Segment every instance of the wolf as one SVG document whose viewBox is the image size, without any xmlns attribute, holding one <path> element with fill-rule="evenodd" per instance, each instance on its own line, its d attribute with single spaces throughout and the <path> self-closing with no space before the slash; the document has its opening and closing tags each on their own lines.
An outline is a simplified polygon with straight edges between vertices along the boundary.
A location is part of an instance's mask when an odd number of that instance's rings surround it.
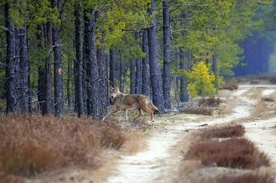
<svg viewBox="0 0 276 183">
<path fill-rule="evenodd" d="M 122 93 L 120 92 L 118 87 L 111 87 L 109 92 L 109 96 L 115 107 L 115 108 L 106 115 L 102 120 L 103 121 L 108 117 L 121 110 L 124 110 L 125 112 L 125 117 L 128 122 L 128 119 L 127 110 L 132 109 L 138 109 L 139 113 L 139 115 L 134 119 L 136 119 L 142 115 L 142 110 L 148 113 L 151 117 L 151 121 L 155 122 L 154 121 L 154 113 L 158 111 L 158 109 L 151 101 L 148 96 L 147 96 L 140 94 L 128 94 Z"/>
</svg>

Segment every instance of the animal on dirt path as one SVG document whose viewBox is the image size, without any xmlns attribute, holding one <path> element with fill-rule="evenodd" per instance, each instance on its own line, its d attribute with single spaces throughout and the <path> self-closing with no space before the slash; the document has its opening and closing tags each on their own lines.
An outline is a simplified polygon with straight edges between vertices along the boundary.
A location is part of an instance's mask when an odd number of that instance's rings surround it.
<svg viewBox="0 0 276 183">
<path fill-rule="evenodd" d="M 102 120 L 103 121 L 107 118 L 119 111 L 121 110 L 125 110 L 125 115 L 127 122 L 128 120 L 127 110 L 132 109 L 138 109 L 139 113 L 139 114 L 135 119 L 139 118 L 142 114 L 142 110 L 148 113 L 151 117 L 151 121 L 155 122 L 154 121 L 154 113 L 158 111 L 158 109 L 152 102 L 149 98 L 150 97 L 140 94 L 128 94 L 122 93 L 120 92 L 118 87 L 111 87 L 109 93 L 110 98 L 114 105 L 114 109 L 107 114 Z"/>
</svg>

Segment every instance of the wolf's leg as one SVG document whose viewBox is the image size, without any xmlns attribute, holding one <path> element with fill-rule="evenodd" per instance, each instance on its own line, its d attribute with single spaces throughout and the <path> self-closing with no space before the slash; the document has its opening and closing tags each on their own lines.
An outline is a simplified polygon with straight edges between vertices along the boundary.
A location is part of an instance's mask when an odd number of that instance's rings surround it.
<svg viewBox="0 0 276 183">
<path fill-rule="evenodd" d="M 148 109 L 144 112 L 147 112 L 151 117 L 151 121 L 154 122 L 154 113 L 149 109 Z"/>
<path fill-rule="evenodd" d="M 120 111 L 120 108 L 117 107 L 115 108 L 106 115 L 102 120 L 103 121 L 108 117 L 114 114 L 119 111 Z"/>
<path fill-rule="evenodd" d="M 134 120 L 135 120 L 141 116 L 142 114 L 143 116 L 142 112 L 142 109 L 140 108 L 138 108 L 139 114 Z"/>
<path fill-rule="evenodd" d="M 154 114 L 152 110 L 148 107 L 146 106 L 149 104 L 144 104 L 146 105 L 141 105 L 141 106 L 143 110 L 144 111 L 148 113 L 151 117 L 151 121 L 154 122 Z"/>
</svg>

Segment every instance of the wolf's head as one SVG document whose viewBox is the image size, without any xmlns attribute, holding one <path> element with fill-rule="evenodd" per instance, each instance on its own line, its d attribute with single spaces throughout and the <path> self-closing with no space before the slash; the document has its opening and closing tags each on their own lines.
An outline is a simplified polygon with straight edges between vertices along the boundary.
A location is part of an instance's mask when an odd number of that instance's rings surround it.
<svg viewBox="0 0 276 183">
<path fill-rule="evenodd" d="M 118 87 L 111 87 L 109 93 L 110 98 L 112 99 L 116 97 L 120 92 Z"/>
</svg>

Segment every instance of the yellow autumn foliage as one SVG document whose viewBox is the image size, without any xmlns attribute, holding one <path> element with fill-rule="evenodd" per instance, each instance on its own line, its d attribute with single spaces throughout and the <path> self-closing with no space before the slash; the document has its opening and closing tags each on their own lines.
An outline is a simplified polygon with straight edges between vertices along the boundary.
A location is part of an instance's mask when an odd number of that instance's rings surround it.
<svg viewBox="0 0 276 183">
<path fill-rule="evenodd" d="M 212 96 L 215 92 L 216 91 L 214 83 L 215 79 L 215 75 L 210 71 L 210 65 L 206 64 L 204 61 L 200 61 L 195 65 L 194 66 L 190 72 L 189 70 L 186 74 L 188 79 L 188 88 L 187 88 L 190 93 L 192 97 L 205 96 Z"/>
</svg>

